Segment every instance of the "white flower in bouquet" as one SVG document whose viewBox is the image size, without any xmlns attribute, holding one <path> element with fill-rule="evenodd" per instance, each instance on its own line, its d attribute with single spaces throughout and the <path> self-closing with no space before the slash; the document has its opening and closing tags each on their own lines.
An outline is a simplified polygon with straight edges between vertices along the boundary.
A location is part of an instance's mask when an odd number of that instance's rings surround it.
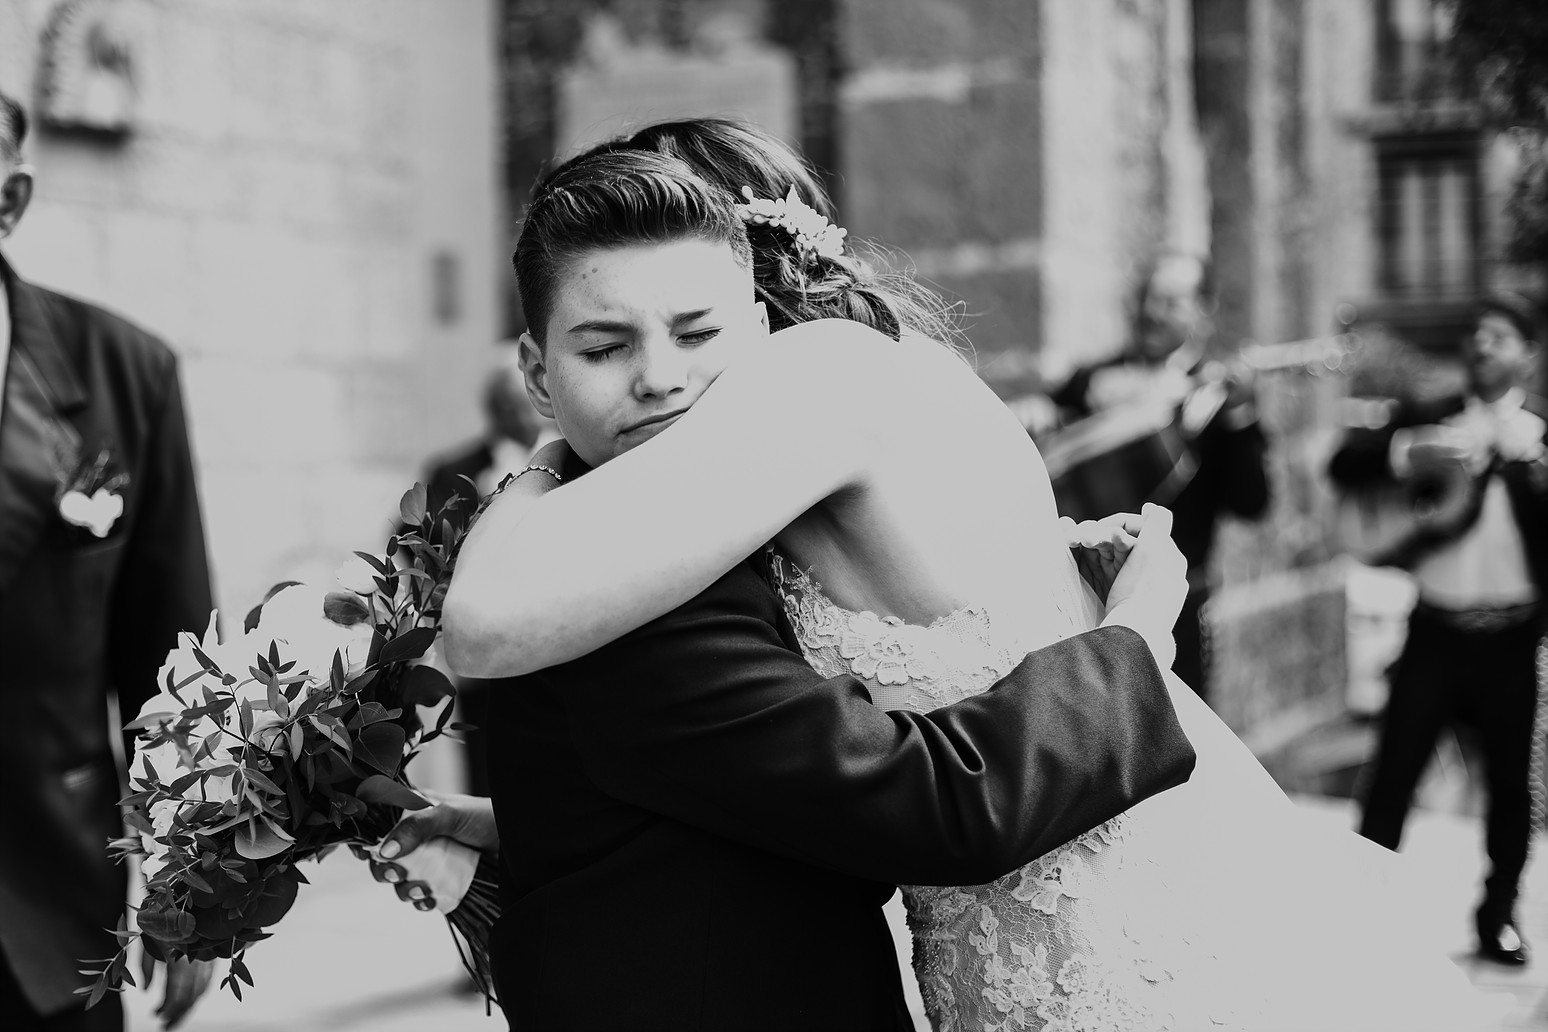
<svg viewBox="0 0 1548 1032">
<path fill-rule="evenodd" d="M 376 580 L 377 574 L 370 564 L 358 556 L 352 556 L 335 570 L 335 580 L 341 590 L 364 596 L 368 596 L 377 590 Z"/>
<path fill-rule="evenodd" d="M 152 826 L 151 832 L 141 832 L 141 841 L 145 854 L 140 865 L 144 879 L 150 880 L 166 866 L 170 848 L 164 840 L 172 829 L 174 819 L 180 808 L 173 800 L 161 800 L 151 804 L 149 810 Z"/>
<path fill-rule="evenodd" d="M 269 640 L 282 643 L 281 655 L 296 662 L 296 672 L 305 670 L 316 681 L 327 681 L 335 652 L 340 652 L 346 678 L 353 678 L 363 671 L 368 657 L 373 631 L 372 623 L 362 615 L 360 622 L 345 625 L 330 619 L 326 610 L 327 594 L 318 589 L 301 583 L 283 588 L 263 604 L 257 626 L 251 634 L 265 649 Z"/>
</svg>

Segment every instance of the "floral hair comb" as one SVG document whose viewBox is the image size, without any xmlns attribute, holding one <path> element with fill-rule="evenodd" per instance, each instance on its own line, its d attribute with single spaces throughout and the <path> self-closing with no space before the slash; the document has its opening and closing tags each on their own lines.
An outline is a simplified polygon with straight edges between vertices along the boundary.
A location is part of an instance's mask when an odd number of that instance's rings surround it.
<svg viewBox="0 0 1548 1032">
<path fill-rule="evenodd" d="M 744 186 L 741 191 L 747 202 L 739 207 L 743 222 L 767 225 L 783 230 L 793 238 L 797 250 L 805 261 L 817 256 L 841 258 L 847 230 L 834 225 L 800 198 L 793 184 L 784 199 L 770 200 L 757 198 L 750 186 Z"/>
</svg>

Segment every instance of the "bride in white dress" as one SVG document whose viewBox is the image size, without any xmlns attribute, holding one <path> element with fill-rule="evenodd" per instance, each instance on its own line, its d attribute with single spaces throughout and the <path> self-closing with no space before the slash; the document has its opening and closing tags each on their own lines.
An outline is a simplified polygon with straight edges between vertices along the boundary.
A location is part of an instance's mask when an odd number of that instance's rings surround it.
<svg viewBox="0 0 1548 1032">
<path fill-rule="evenodd" d="M 1046 470 L 1024 430 L 954 351 L 905 332 L 899 341 L 850 321 L 811 321 L 769 335 L 746 295 L 748 272 L 728 247 L 689 234 L 665 241 L 585 248 L 577 254 L 538 254 L 552 276 L 536 319 L 547 339 L 523 338 L 523 361 L 535 402 L 558 420 L 576 454 L 595 470 L 561 488 L 543 469 L 523 476 L 488 509 L 468 539 L 446 607 L 447 653 L 461 673 L 508 676 L 577 657 L 686 601 L 769 540 L 769 568 L 811 664 L 826 675 L 847 671 L 866 681 L 878 706 L 926 711 L 986 689 L 1031 649 L 1097 625 L 1104 608 L 1079 576 L 1060 530 Z M 1480 1028 L 1485 1008 L 1458 969 L 1413 924 L 1386 868 L 1397 859 L 1349 833 L 1329 833 L 1303 820 L 1260 765 L 1193 692 L 1173 678 L 1173 705 L 1199 756 L 1192 779 L 987 886 L 904 888 L 914 940 L 914 967 L 935 1028 L 1066 1032 L 1235 1029 L 1245 1032 Z M 523 297 L 541 295 L 528 267 Z"/>
</svg>

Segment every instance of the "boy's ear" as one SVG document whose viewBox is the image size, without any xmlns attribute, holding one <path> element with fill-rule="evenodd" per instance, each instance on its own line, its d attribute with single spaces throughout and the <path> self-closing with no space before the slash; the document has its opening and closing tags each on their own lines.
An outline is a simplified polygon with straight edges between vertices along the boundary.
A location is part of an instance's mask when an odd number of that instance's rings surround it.
<svg viewBox="0 0 1548 1032">
<path fill-rule="evenodd" d="M 518 363 L 524 379 L 529 397 L 537 411 L 549 419 L 554 419 L 553 404 L 546 385 L 546 362 L 543 350 L 530 333 L 522 333 L 519 339 L 518 348 Z"/>
<path fill-rule="evenodd" d="M 29 205 L 33 192 L 33 179 L 31 167 L 26 165 L 19 165 L 9 174 L 0 179 L 0 239 L 7 237 L 14 229 Z"/>
<path fill-rule="evenodd" d="M 762 301 L 756 301 L 755 305 L 759 322 L 765 335 L 770 332 L 770 328 L 767 307 L 766 303 Z"/>
</svg>

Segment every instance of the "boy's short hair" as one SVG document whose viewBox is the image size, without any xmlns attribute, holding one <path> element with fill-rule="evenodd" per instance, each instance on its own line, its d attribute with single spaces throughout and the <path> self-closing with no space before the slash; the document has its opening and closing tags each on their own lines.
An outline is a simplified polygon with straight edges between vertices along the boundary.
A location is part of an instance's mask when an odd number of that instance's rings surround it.
<svg viewBox="0 0 1548 1032">
<path fill-rule="evenodd" d="M 13 164 L 21 161 L 22 149 L 28 130 L 28 120 L 25 110 L 20 103 L 4 93 L 0 91 L 0 163 Z"/>
<path fill-rule="evenodd" d="M 559 281 L 575 258 L 589 251 L 700 238 L 728 245 L 740 265 L 751 270 L 752 256 L 743 220 L 733 196 L 698 177 L 688 165 L 674 157 L 643 151 L 591 152 L 560 165 L 535 186 L 512 261 L 528 330 L 542 346 Z"/>
</svg>

